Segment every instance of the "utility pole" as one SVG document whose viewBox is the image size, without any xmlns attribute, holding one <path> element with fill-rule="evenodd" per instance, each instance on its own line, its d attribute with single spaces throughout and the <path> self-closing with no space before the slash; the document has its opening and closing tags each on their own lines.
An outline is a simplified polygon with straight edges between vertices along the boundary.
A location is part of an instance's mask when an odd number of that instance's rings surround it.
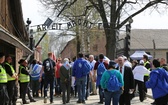
<svg viewBox="0 0 168 105">
<path fill-rule="evenodd" d="M 155 51 L 156 47 L 155 40 L 153 38 L 153 58 L 155 58 Z"/>
<path fill-rule="evenodd" d="M 131 23 L 134 21 L 131 19 L 129 19 L 129 24 L 126 25 L 126 31 L 125 44 L 125 54 L 124 54 L 128 59 L 130 56 L 130 48 L 131 36 L 130 38 L 131 30 Z"/>
</svg>

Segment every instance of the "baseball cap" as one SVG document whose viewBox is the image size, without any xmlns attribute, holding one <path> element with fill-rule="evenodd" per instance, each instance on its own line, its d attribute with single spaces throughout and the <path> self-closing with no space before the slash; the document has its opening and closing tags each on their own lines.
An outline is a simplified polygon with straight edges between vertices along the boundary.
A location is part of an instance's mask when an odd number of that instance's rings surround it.
<svg viewBox="0 0 168 105">
<path fill-rule="evenodd" d="M 113 67 L 115 67 L 116 63 L 115 61 L 111 60 L 110 61 L 108 67 L 108 68 Z"/>
<path fill-rule="evenodd" d="M 138 63 L 143 65 L 144 63 L 144 61 L 143 60 L 139 60 L 141 61 Z"/>
</svg>

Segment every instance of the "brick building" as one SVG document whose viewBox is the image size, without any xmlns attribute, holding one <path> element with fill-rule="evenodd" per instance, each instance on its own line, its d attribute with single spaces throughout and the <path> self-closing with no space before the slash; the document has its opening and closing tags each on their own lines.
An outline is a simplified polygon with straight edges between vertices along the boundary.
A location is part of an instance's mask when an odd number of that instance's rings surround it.
<svg viewBox="0 0 168 105">
<path fill-rule="evenodd" d="M 16 70 L 18 70 L 18 63 L 17 63 L 21 58 L 26 57 L 33 52 L 27 47 L 29 44 L 29 35 L 26 28 L 25 24 L 23 20 L 22 8 L 21 4 L 21 0 L 0 0 L 0 36 L 0 52 L 4 52 L 7 55 L 11 55 L 13 60 L 13 64 Z"/>
<path fill-rule="evenodd" d="M 101 53 L 106 54 L 105 45 L 106 44 L 104 31 L 102 30 L 94 30 L 96 29 L 92 30 L 88 33 L 90 33 L 89 36 L 88 36 L 84 35 L 87 36 L 84 38 L 88 38 L 89 37 L 89 41 L 86 41 L 85 39 L 85 46 L 88 46 L 86 47 L 87 49 L 85 50 L 90 50 L 86 52 L 82 52 L 87 55 L 90 54 L 92 54 L 96 56 L 97 56 Z M 67 57 L 72 59 L 73 57 L 77 56 L 77 51 L 76 38 L 75 38 L 71 40 L 70 40 L 64 48 L 61 53 L 61 57 L 63 58 Z"/>
<path fill-rule="evenodd" d="M 138 50 L 147 52 L 147 53 L 151 55 L 155 58 L 166 58 L 166 59 L 168 63 L 168 39 L 167 34 L 168 36 L 168 30 L 166 29 L 134 29 L 132 30 L 131 31 L 131 44 L 130 49 L 131 47 L 130 55 L 134 53 L 134 52 Z M 105 35 L 103 34 L 97 36 L 95 35 L 98 33 L 100 33 L 98 29 L 97 32 L 93 32 L 91 35 L 96 36 L 95 40 L 92 40 L 90 43 L 90 54 L 97 55 L 101 53 L 106 54 L 105 47 L 106 42 Z M 68 57 L 73 58 L 75 55 L 76 57 L 76 43 L 74 38 L 73 40 L 69 41 L 63 50 L 62 49 L 61 55 L 64 59 L 64 57 Z M 124 34 L 120 34 L 119 37 L 120 39 L 124 39 L 126 35 Z M 121 43 L 124 44 L 119 46 L 125 46 L 124 43 L 124 42 Z"/>
</svg>

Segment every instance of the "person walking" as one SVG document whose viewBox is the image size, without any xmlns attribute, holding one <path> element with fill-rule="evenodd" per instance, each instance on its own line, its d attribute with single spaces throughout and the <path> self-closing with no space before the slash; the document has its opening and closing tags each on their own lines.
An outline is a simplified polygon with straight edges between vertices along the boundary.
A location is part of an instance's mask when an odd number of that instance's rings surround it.
<svg viewBox="0 0 168 105">
<path fill-rule="evenodd" d="M 14 95 L 15 88 L 16 82 L 17 79 L 18 81 L 18 77 L 12 65 L 12 60 L 11 55 L 10 57 L 9 55 L 5 57 L 5 65 L 4 65 L 7 75 L 7 80 L 8 80 L 7 84 L 7 88 L 9 99 L 9 104 L 7 105 L 16 105 L 16 100 L 13 99 Z"/>
<path fill-rule="evenodd" d="M 114 61 L 110 61 L 108 66 L 108 70 L 103 73 L 100 83 L 103 90 L 104 89 L 105 105 L 111 105 L 111 104 L 111 100 L 113 104 L 112 105 L 118 105 L 120 96 L 122 92 L 124 84 L 123 77 L 121 73 L 117 70 L 115 68 L 116 63 Z M 108 80 L 110 79 L 113 74 L 117 79 L 117 81 L 113 82 L 112 86 L 113 85 L 114 88 L 115 86 L 116 90 L 112 91 L 108 90 L 108 87 L 109 82 L 112 82 Z M 114 84 L 116 83 L 118 84 L 116 85 Z M 118 81 L 120 83 L 117 83 L 117 82 Z M 111 87 L 109 87 L 109 88 L 113 88 Z M 118 87 L 119 85 L 119 89 Z"/>
<path fill-rule="evenodd" d="M 61 95 L 61 91 L 62 91 L 60 87 L 61 87 L 60 84 L 60 68 L 62 65 L 61 60 L 62 62 L 62 58 L 60 56 L 57 60 L 56 64 L 56 68 L 55 79 L 55 96 L 56 96 L 60 97 Z"/>
<path fill-rule="evenodd" d="M 56 64 L 55 63 L 52 59 L 52 53 L 49 52 L 48 54 L 48 58 L 43 61 L 42 70 L 40 74 L 40 79 L 39 80 L 41 83 L 43 73 L 44 71 L 44 103 L 47 103 L 47 98 L 48 84 L 50 85 L 50 103 L 53 103 L 53 94 L 54 82 L 55 68 Z"/>
<path fill-rule="evenodd" d="M 143 55 L 144 66 L 150 71 L 151 66 L 150 65 L 149 59 L 147 55 Z M 147 90 L 147 89 L 145 85 L 145 82 L 148 81 L 149 77 L 149 74 L 145 74 L 144 77 L 144 84 L 145 96 L 146 98 Z"/>
<path fill-rule="evenodd" d="M 94 56 L 93 55 L 89 55 L 89 61 L 93 69 L 91 71 L 91 94 L 89 95 L 97 95 L 96 83 L 93 76 L 94 74 L 94 66 L 96 62 L 94 59 Z"/>
<path fill-rule="evenodd" d="M 120 97 L 119 104 L 120 105 L 131 105 L 130 101 L 131 99 L 130 98 L 130 94 L 132 94 L 134 90 L 134 79 L 133 75 L 132 70 L 130 67 L 126 66 L 124 66 L 124 58 L 122 57 L 118 57 L 118 65 L 117 70 L 119 70 L 123 76 L 124 84 L 124 90 Z"/>
<path fill-rule="evenodd" d="M 38 90 L 39 92 L 40 81 L 39 83 L 40 73 L 42 69 L 42 66 L 37 63 L 37 60 L 33 60 L 32 63 L 32 69 L 30 73 L 31 77 L 32 87 L 32 91 L 33 97 L 39 97 L 39 93 Z"/>
<path fill-rule="evenodd" d="M 73 72 L 72 76 L 74 76 L 76 80 L 77 89 L 78 93 L 78 99 L 77 103 L 85 103 L 86 90 L 87 74 L 90 73 L 91 67 L 89 62 L 83 58 L 85 56 L 81 53 L 78 53 L 78 58 L 74 63 L 73 68 Z"/>
<path fill-rule="evenodd" d="M 87 74 L 86 88 L 85 100 L 88 100 L 88 98 L 90 94 L 90 88 L 91 82 L 90 75 L 91 77 L 91 72 Z M 87 60 L 91 67 L 91 69 L 93 68 L 90 63 L 86 54 L 85 59 L 86 60 Z M 90 71 L 91 71 L 92 70 L 90 70 Z"/>
<path fill-rule="evenodd" d="M 9 99 L 7 89 L 7 77 L 6 72 L 2 64 L 5 60 L 5 54 L 1 52 L 0 53 L 0 95 L 1 105 L 4 105 L 8 104 Z"/>
<path fill-rule="evenodd" d="M 20 82 L 21 96 L 23 104 L 28 104 L 30 103 L 26 101 L 26 92 L 30 100 L 30 102 L 36 102 L 33 98 L 30 93 L 30 89 L 29 85 L 30 79 L 30 75 L 27 69 L 27 65 L 28 65 L 27 61 L 24 59 L 20 59 L 18 63 L 20 64 L 19 69 L 19 80 Z"/>
<path fill-rule="evenodd" d="M 108 63 L 104 62 L 103 63 L 104 57 L 104 55 L 103 54 L 99 54 L 99 60 L 95 63 L 94 70 L 94 76 L 93 76 L 96 82 L 96 86 L 98 87 L 99 91 L 99 98 L 100 102 L 99 100 L 98 104 L 103 104 L 104 92 L 102 88 L 101 87 L 100 82 L 102 75 L 107 68 L 108 70 Z"/>
<path fill-rule="evenodd" d="M 44 71 L 42 72 L 42 62 L 40 61 L 36 62 L 40 65 L 38 66 L 41 66 L 41 70 L 40 74 L 41 76 L 41 71 L 42 73 L 41 81 L 38 82 L 40 82 L 39 91 L 41 93 L 41 97 L 43 97 L 43 94 L 44 90 L 43 92 L 44 82 Z"/>
<path fill-rule="evenodd" d="M 160 67 L 160 62 L 158 60 L 154 59 L 153 62 L 153 68 L 150 74 L 150 78 L 149 81 L 146 82 L 146 86 L 147 88 L 151 88 L 152 90 L 153 97 L 155 100 L 155 105 L 167 105 L 168 101 L 168 72 L 164 69 Z"/>
<path fill-rule="evenodd" d="M 138 65 L 138 61 L 137 60 L 133 60 L 132 63 L 132 70 Z"/>
<path fill-rule="evenodd" d="M 167 72 L 168 70 L 168 64 L 167 66 L 165 58 L 161 58 L 160 61 L 160 66 L 166 70 Z"/>
<path fill-rule="evenodd" d="M 145 74 L 149 74 L 151 72 L 147 70 L 144 66 L 144 61 L 142 60 L 140 60 L 139 65 L 138 65 L 133 69 L 133 73 L 135 81 L 135 90 L 137 85 L 138 85 L 139 96 L 139 100 L 142 102 L 143 102 L 145 98 L 144 83 L 144 76 Z"/>
<path fill-rule="evenodd" d="M 62 100 L 63 104 L 69 103 L 70 99 L 70 95 L 71 83 L 71 65 L 69 63 L 69 59 L 68 58 L 64 58 L 64 62 L 62 66 L 60 68 L 60 73 L 59 71 L 60 75 L 60 80 L 62 92 L 63 93 L 62 96 Z M 65 94 L 67 91 L 67 95 Z"/>
</svg>

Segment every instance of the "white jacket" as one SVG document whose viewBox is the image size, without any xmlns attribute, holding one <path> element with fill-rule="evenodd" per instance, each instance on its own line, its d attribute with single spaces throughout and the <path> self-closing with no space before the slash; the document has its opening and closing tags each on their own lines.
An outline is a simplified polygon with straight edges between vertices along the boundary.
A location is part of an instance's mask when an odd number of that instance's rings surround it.
<svg viewBox="0 0 168 105">
<path fill-rule="evenodd" d="M 133 71 L 134 79 L 137 80 L 144 82 L 144 76 L 145 74 L 149 74 L 151 72 L 145 68 L 147 67 L 141 66 L 143 65 L 139 65 L 135 67 Z"/>
</svg>

